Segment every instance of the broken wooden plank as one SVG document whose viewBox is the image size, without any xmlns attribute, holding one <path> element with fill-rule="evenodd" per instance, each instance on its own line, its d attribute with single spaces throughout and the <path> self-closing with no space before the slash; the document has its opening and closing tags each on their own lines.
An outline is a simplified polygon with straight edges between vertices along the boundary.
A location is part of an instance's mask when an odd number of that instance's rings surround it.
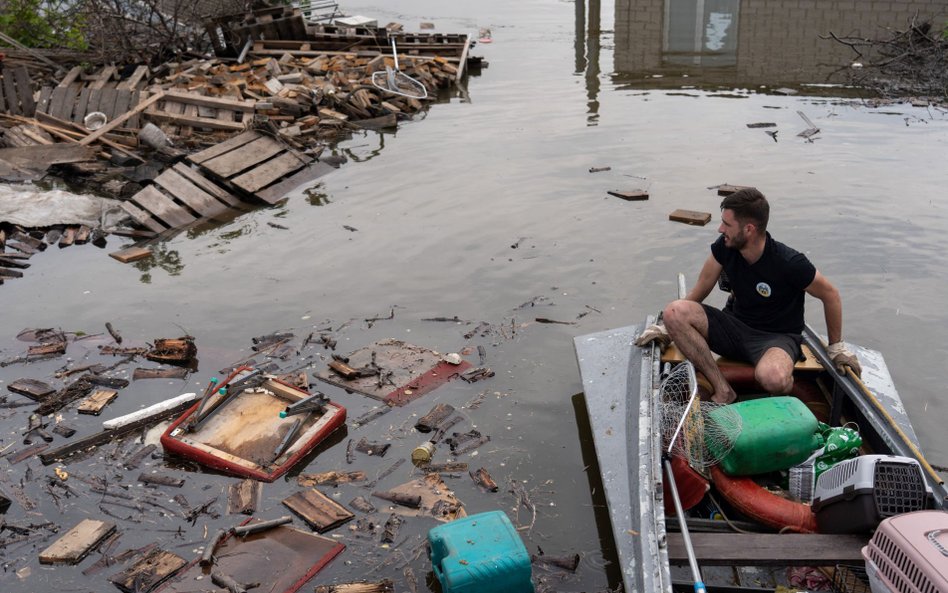
<svg viewBox="0 0 948 593">
<path fill-rule="evenodd" d="M 366 474 L 362 471 L 345 472 L 331 471 L 321 473 L 311 474 L 302 473 L 297 478 L 297 482 L 299 486 L 309 487 L 317 485 L 335 485 L 353 482 L 360 482 L 366 480 Z"/>
<path fill-rule="evenodd" d="M 137 223 L 156 233 L 160 233 L 166 231 L 167 227 L 163 225 L 157 220 L 152 217 L 150 213 L 127 200 L 120 203 L 121 208 L 127 212 Z"/>
<path fill-rule="evenodd" d="M 147 593 L 172 576 L 187 564 L 186 560 L 170 552 L 155 549 L 127 569 L 110 577 L 109 580 L 125 593 Z"/>
<path fill-rule="evenodd" d="M 75 564 L 80 561 L 105 538 L 115 531 L 115 523 L 91 519 L 84 519 L 68 531 L 39 554 L 39 563 L 44 564 Z"/>
<path fill-rule="evenodd" d="M 320 585 L 315 587 L 315 593 L 395 593 L 394 582 L 389 579 L 385 579 L 375 583 L 364 581 L 358 582 L 328 585 Z"/>
<path fill-rule="evenodd" d="M 272 204 L 284 197 L 289 192 L 327 173 L 331 172 L 334 168 L 326 163 L 318 162 L 311 164 L 283 180 L 255 193 L 256 197 Z"/>
<path fill-rule="evenodd" d="M 160 485 L 181 488 L 184 484 L 185 480 L 179 477 L 155 473 L 143 473 L 138 476 L 138 481 L 148 485 Z"/>
<path fill-rule="evenodd" d="M 212 217 L 228 210 L 228 206 L 220 202 L 187 179 L 176 170 L 172 168 L 166 170 L 154 180 L 155 184 L 163 188 L 189 207 L 199 215 L 203 217 Z"/>
<path fill-rule="evenodd" d="M 686 223 L 686 224 L 702 226 L 711 221 L 711 214 L 709 213 L 682 209 L 677 209 L 669 214 L 669 220 Z"/>
<path fill-rule="evenodd" d="M 98 389 L 80 403 L 77 409 L 78 413 L 83 414 L 99 415 L 104 407 L 117 397 L 118 391 L 111 389 Z"/>
<path fill-rule="evenodd" d="M 152 120 L 173 122 L 179 125 L 184 125 L 203 128 L 237 131 L 241 131 L 245 129 L 245 125 L 241 122 L 234 122 L 224 121 L 214 118 L 208 118 L 195 115 L 178 114 L 167 111 L 155 110 L 151 110 L 146 113 L 148 119 Z"/>
<path fill-rule="evenodd" d="M 419 419 L 415 425 L 415 429 L 423 433 L 428 433 L 438 428 L 438 425 L 454 412 L 455 408 L 449 404 L 439 403 L 434 406 L 427 414 Z"/>
<path fill-rule="evenodd" d="M 184 226 L 193 222 L 198 219 L 184 208 L 176 203 L 150 184 L 131 197 L 132 201 L 172 228 Z"/>
<path fill-rule="evenodd" d="M 152 251 L 150 248 L 138 247 L 133 246 L 108 254 L 113 258 L 123 263 L 129 263 L 152 256 Z"/>
<path fill-rule="evenodd" d="M 262 495 L 262 483 L 249 478 L 230 485 L 228 491 L 228 497 L 227 514 L 240 514 L 253 515 L 259 506 Z"/>
<path fill-rule="evenodd" d="M 255 101 L 249 100 L 239 100 L 224 98 L 212 97 L 190 93 L 186 93 L 175 91 L 166 91 L 164 95 L 165 101 L 173 101 L 181 103 L 235 111 L 254 112 Z"/>
<path fill-rule="evenodd" d="M 254 131 L 248 131 L 228 139 L 204 150 L 189 156 L 188 160 L 195 164 L 200 164 L 238 148 L 259 138 L 261 135 Z"/>
<path fill-rule="evenodd" d="M 119 425 L 112 421 L 105 421 L 106 429 L 44 453 L 39 456 L 44 465 L 63 459 L 76 452 L 106 443 L 115 438 L 121 437 L 146 427 L 151 426 L 165 419 L 179 414 L 186 409 L 192 406 L 197 394 L 189 393 L 130 414 L 123 418 L 135 418 Z"/>
<path fill-rule="evenodd" d="M 232 179 L 231 182 L 238 187 L 250 193 L 254 193 L 279 179 L 296 171 L 309 163 L 308 159 L 301 158 L 293 152 L 287 151 Z"/>
<path fill-rule="evenodd" d="M 41 401 L 56 392 L 56 389 L 44 382 L 38 380 L 26 378 L 22 378 L 16 380 L 8 385 L 7 389 L 12 392 L 25 396 L 35 401 Z"/>
<path fill-rule="evenodd" d="M 221 177 L 228 178 L 236 174 L 278 154 L 284 150 L 283 145 L 269 137 L 261 136 L 251 142 L 222 155 L 203 162 L 202 166 Z"/>
<path fill-rule="evenodd" d="M 122 466 L 126 469 L 137 469 L 138 467 L 145 458 L 149 456 L 157 449 L 157 445 L 153 444 L 147 444 L 142 447 L 129 456 L 122 462 Z"/>
<path fill-rule="evenodd" d="M 613 190 L 606 192 L 610 195 L 629 201 L 640 201 L 649 199 L 649 195 L 646 191 L 636 189 L 627 191 Z"/>
<path fill-rule="evenodd" d="M 186 368 L 180 367 L 175 367 L 171 368 L 136 368 L 133 372 L 133 380 L 164 378 L 182 379 L 186 378 L 190 371 Z"/>
<path fill-rule="evenodd" d="M 744 186 L 727 184 L 723 184 L 716 187 L 718 196 L 727 196 L 732 194 L 740 190 L 747 189 L 756 189 L 752 186 Z"/>
<path fill-rule="evenodd" d="M 316 532 L 323 533 L 345 523 L 353 518 L 354 514 L 324 495 L 316 489 L 311 489 L 298 492 L 283 500 L 283 504 L 306 521 Z"/>
<path fill-rule="evenodd" d="M 392 444 L 388 443 L 385 443 L 369 441 L 364 437 L 356 444 L 355 449 L 360 452 L 370 455 L 383 457 Z"/>
<path fill-rule="evenodd" d="M 221 188 L 203 176 L 196 170 L 183 163 L 178 163 L 174 165 L 173 170 L 199 188 L 216 199 L 232 207 L 239 207 L 243 204 L 239 199 Z"/>
<path fill-rule="evenodd" d="M 50 445 L 43 443 L 42 444 L 34 445 L 14 452 L 8 455 L 7 459 L 11 465 L 15 465 L 21 462 L 45 451 Z"/>
<path fill-rule="evenodd" d="M 419 508 L 421 504 L 421 495 L 416 495 L 406 494 L 390 491 L 375 491 L 371 495 L 400 505 L 415 509 Z"/>
</svg>

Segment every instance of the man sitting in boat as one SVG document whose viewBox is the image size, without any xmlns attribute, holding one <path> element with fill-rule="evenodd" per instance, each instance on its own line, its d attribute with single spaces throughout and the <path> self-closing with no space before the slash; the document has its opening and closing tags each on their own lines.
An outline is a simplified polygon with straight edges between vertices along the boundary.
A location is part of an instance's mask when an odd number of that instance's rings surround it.
<svg viewBox="0 0 948 593">
<path fill-rule="evenodd" d="M 774 394 L 789 394 L 793 384 L 792 372 L 795 362 L 802 357 L 801 347 L 804 324 L 804 297 L 809 294 L 822 301 L 829 342 L 828 354 L 841 374 L 849 367 L 858 375 L 862 372 L 857 359 L 842 341 L 842 306 L 839 292 L 813 265 L 806 256 L 773 239 L 766 229 L 769 217 L 769 205 L 764 195 L 754 188 L 744 188 L 726 197 L 721 203 L 720 237 L 711 245 L 711 254 L 702 267 L 697 282 L 685 298 L 671 302 L 663 312 L 663 324 L 650 325 L 636 340 L 636 345 L 643 346 L 657 340 L 663 348 L 673 340 L 679 350 L 710 382 L 714 390 L 712 400 L 730 404 L 737 396 L 717 366 L 712 351 L 727 358 L 754 364 L 756 381 L 768 392 Z M 702 304 L 720 278 L 727 281 L 731 295 L 723 310 Z"/>
</svg>

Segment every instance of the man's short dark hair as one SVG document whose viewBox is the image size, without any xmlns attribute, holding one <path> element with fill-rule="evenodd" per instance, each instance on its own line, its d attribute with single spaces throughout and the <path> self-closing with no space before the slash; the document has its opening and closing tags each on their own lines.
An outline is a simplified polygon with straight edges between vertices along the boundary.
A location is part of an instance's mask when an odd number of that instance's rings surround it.
<svg viewBox="0 0 948 593">
<path fill-rule="evenodd" d="M 769 204 L 765 196 L 758 190 L 754 188 L 744 188 L 725 197 L 720 204 L 721 210 L 730 209 L 741 224 L 748 222 L 753 222 L 761 233 L 765 232 L 769 219 Z"/>
</svg>

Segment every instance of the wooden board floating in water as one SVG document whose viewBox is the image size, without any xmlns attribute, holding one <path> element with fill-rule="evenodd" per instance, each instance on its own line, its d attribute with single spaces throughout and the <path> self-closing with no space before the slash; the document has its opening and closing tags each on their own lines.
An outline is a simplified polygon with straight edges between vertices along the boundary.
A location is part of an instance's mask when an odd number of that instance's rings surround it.
<svg viewBox="0 0 948 593">
<path fill-rule="evenodd" d="M 717 187 L 717 194 L 720 196 L 727 196 L 732 194 L 740 190 L 745 189 L 756 189 L 752 186 L 743 186 L 737 185 L 723 184 Z"/>
<path fill-rule="evenodd" d="M 262 483 L 258 481 L 248 478 L 229 486 L 227 514 L 240 514 L 253 515 L 259 506 L 262 494 Z"/>
<path fill-rule="evenodd" d="M 669 214 L 669 220 L 674 221 L 681 222 L 692 225 L 703 226 L 711 221 L 711 214 L 703 212 L 682 209 L 678 209 Z"/>
<path fill-rule="evenodd" d="M 155 549 L 127 569 L 110 577 L 109 580 L 125 593 L 147 593 L 166 580 L 188 563 L 184 559 L 170 552 Z"/>
<path fill-rule="evenodd" d="M 315 593 L 394 593 L 395 590 L 393 581 L 386 579 L 376 583 L 366 582 L 315 586 Z"/>
<path fill-rule="evenodd" d="M 298 492 L 283 500 L 283 504 L 306 521 L 317 532 L 322 533 L 339 526 L 352 519 L 354 514 L 315 489 Z"/>
<path fill-rule="evenodd" d="M 43 564 L 75 564 L 80 561 L 105 538 L 115 531 L 115 523 L 91 519 L 84 519 L 39 554 L 39 562 Z"/>
<path fill-rule="evenodd" d="M 11 392 L 23 395 L 35 401 L 40 401 L 53 394 L 56 390 L 48 384 L 38 380 L 26 378 L 21 378 L 8 385 L 7 388 Z"/>
<path fill-rule="evenodd" d="M 113 258 L 122 263 L 129 263 L 152 256 L 152 250 L 148 248 L 138 247 L 133 246 L 108 254 Z"/>
<path fill-rule="evenodd" d="M 81 414 L 99 415 L 104 407 L 117 397 L 118 391 L 111 389 L 98 389 L 80 403 L 77 410 Z"/>
<path fill-rule="evenodd" d="M 249 589 L 250 593 L 273 593 L 312 592 L 312 585 L 303 586 L 346 547 L 342 544 L 326 537 L 286 525 L 282 525 L 243 537 L 226 536 L 218 545 L 215 552 L 214 570 L 231 578 L 238 583 L 266 583 L 261 587 Z M 206 584 L 208 579 L 207 569 L 194 562 L 161 588 L 162 593 L 195 593 L 199 591 L 224 591 Z M 244 525 L 250 527 L 256 523 L 251 522 Z"/>
<path fill-rule="evenodd" d="M 642 190 L 635 190 L 625 191 L 614 190 L 606 192 L 610 195 L 629 201 L 634 201 L 649 200 L 649 194 Z"/>
</svg>

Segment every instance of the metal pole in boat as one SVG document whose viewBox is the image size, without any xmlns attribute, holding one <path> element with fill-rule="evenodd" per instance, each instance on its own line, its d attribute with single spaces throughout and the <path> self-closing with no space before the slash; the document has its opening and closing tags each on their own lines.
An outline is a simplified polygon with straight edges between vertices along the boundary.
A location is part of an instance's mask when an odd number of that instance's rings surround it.
<svg viewBox="0 0 948 593">
<path fill-rule="evenodd" d="M 703 582 L 697 562 L 681 503 L 670 460 L 668 456 L 664 456 L 663 460 L 673 500 L 688 558 L 694 584 L 694 589 L 696 593 L 706 593 L 706 588 Z"/>
<path fill-rule="evenodd" d="M 669 489 L 671 493 L 687 555 L 696 593 L 706 593 L 706 589 L 698 566 L 677 487 L 674 477 L 670 459 L 670 453 L 697 394 L 697 385 L 693 367 L 689 361 L 688 363 L 691 368 L 689 377 L 692 387 L 692 393 L 687 407 L 671 441 L 667 450 L 663 452 L 662 457 L 669 483 Z M 678 273 L 678 295 L 681 300 L 686 297 L 686 286 L 684 274 Z M 653 346 L 653 356 L 656 355 L 657 346 Z"/>
</svg>

